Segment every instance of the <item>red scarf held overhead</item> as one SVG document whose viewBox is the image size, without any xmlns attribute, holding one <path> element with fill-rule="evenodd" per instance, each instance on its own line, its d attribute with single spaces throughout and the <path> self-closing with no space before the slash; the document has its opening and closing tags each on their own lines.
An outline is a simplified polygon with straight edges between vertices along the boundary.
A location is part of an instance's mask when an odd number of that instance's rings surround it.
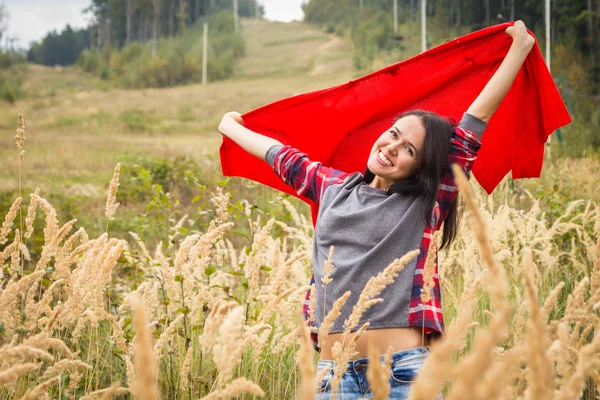
<svg viewBox="0 0 600 400">
<path fill-rule="evenodd" d="M 341 85 L 284 99 L 249 112 L 243 115 L 245 126 L 254 131 L 276 139 L 308 154 L 312 160 L 319 161 L 324 165 L 347 172 L 364 171 L 372 145 L 381 134 L 393 124 L 393 119 L 405 111 L 415 109 L 427 110 L 459 120 L 497 69 L 511 46 L 512 39 L 503 32 L 513 23 L 505 23 L 480 30 L 448 42 L 409 59 Z M 536 43 L 532 49 L 506 97 L 490 121 L 482 140 L 482 147 L 473 168 L 473 175 L 489 194 L 510 170 L 513 178 L 539 177 L 543 161 L 544 145 L 548 136 L 556 129 L 569 123 L 570 117 Z M 288 193 L 295 194 L 291 188 L 283 183 L 266 163 L 250 155 L 228 138 L 224 138 L 220 151 L 222 171 L 225 176 L 237 176 L 251 179 Z"/>
</svg>

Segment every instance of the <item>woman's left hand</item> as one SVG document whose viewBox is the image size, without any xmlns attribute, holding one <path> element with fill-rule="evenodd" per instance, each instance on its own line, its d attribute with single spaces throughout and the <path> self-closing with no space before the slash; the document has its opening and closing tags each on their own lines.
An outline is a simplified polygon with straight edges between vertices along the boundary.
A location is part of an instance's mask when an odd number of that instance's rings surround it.
<svg viewBox="0 0 600 400">
<path fill-rule="evenodd" d="M 505 33 L 510 36 L 513 40 L 513 45 L 522 48 L 529 50 L 534 46 L 535 40 L 533 36 L 529 34 L 525 25 L 522 20 L 520 20 L 515 22 L 513 26 L 506 28 Z"/>
</svg>

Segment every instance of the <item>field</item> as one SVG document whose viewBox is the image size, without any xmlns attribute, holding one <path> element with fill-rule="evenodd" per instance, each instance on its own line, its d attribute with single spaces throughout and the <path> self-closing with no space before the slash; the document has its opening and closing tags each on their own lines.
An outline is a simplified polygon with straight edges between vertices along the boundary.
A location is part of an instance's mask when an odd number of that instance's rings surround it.
<svg viewBox="0 0 600 400">
<path fill-rule="evenodd" d="M 0 398 L 181 398 L 307 398 L 315 391 L 313 354 L 306 341 L 307 330 L 298 323 L 298 310 L 309 287 L 313 231 L 305 204 L 252 183 L 220 176 L 217 126 L 223 113 L 232 110 L 243 112 L 284 97 L 341 83 L 354 77 L 349 42 L 305 25 L 244 21 L 248 55 L 240 60 L 234 80 L 166 89 L 123 90 L 71 68 L 29 67 L 25 99 L 0 108 L 0 215 L 7 215 L 0 231 L 0 260 L 4 273 L 0 302 Z M 492 196 L 486 196 L 475 182 L 461 184 L 466 211 L 457 241 L 440 255 L 440 277 L 447 330 L 444 340 L 437 344 L 414 386 L 411 399 L 431 399 L 443 388 L 447 398 L 591 399 L 600 397 L 600 162 L 593 158 L 547 160 L 541 179 L 503 182 Z M 25 115 L 24 157 L 21 163 L 14 137 L 20 109 Z M 386 55 L 377 65 L 413 55 L 416 50 L 408 45 L 405 53 Z M 341 358 L 352 352 L 352 339 L 342 343 Z"/>
</svg>

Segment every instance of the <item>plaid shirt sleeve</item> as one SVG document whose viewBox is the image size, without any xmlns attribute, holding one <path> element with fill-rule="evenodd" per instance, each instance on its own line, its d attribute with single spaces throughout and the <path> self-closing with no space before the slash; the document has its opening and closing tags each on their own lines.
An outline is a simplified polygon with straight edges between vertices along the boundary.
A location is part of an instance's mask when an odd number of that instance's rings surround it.
<svg viewBox="0 0 600 400">
<path fill-rule="evenodd" d="M 451 139 L 448 160 L 448 164 L 446 174 L 442 179 L 438 190 L 437 201 L 433 216 L 436 230 L 440 228 L 450 208 L 456 199 L 458 193 L 458 189 L 454 179 L 451 167 L 452 164 L 457 164 L 462 167 L 468 178 L 468 175 L 477 157 L 477 153 L 481 147 L 481 143 L 476 134 L 460 125 L 455 128 Z"/>
<path fill-rule="evenodd" d="M 481 145 L 478 135 L 465 128 L 462 123 L 455 128 L 451 139 L 447 171 L 440 183 L 436 202 L 432 215 L 431 225 L 426 227 L 420 246 L 420 253 L 417 260 L 413 281 L 409 314 L 409 326 L 424 327 L 426 333 L 438 332 L 443 333 L 444 329 L 437 259 L 437 249 L 436 247 L 435 268 L 433 277 L 434 285 L 430 302 L 424 304 L 421 300 L 421 294 L 424 285 L 423 274 L 425 263 L 434 232 L 440 228 L 458 194 L 458 189 L 451 170 L 451 165 L 456 163 L 461 166 L 467 175 L 471 169 Z"/>
<path fill-rule="evenodd" d="M 310 160 L 308 155 L 290 146 L 283 146 L 275 156 L 273 167 L 275 172 L 284 182 L 292 187 L 299 195 L 308 199 L 318 204 L 326 188 L 331 184 L 342 183 L 349 174 L 338 170 L 321 165 L 321 163 Z"/>
</svg>

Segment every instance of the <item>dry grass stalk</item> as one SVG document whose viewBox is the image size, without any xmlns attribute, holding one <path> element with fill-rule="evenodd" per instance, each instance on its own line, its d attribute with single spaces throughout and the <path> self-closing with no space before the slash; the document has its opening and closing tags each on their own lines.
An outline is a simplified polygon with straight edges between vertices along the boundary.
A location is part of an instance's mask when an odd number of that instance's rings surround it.
<svg viewBox="0 0 600 400">
<path fill-rule="evenodd" d="M 61 339 L 49 337 L 46 332 L 31 336 L 23 341 L 23 345 L 25 345 L 45 350 L 49 349 L 53 349 L 57 351 L 66 357 L 70 359 L 74 358 L 74 355 L 67 345 Z"/>
<path fill-rule="evenodd" d="M 334 247 L 333 244 L 330 248 L 329 252 L 328 257 L 324 264 L 323 277 L 321 278 L 321 282 L 323 283 L 322 287 L 327 287 L 325 286 L 333 281 L 333 280 L 330 276 L 333 271 L 334 267 L 333 262 L 332 264 L 332 259 L 334 251 Z"/>
<path fill-rule="evenodd" d="M 137 390 L 138 386 L 136 375 L 135 367 L 129 356 L 125 356 L 125 362 L 127 378 L 128 387 L 134 399 L 138 398 L 138 394 Z"/>
<path fill-rule="evenodd" d="M 300 313 L 298 317 L 298 322 L 300 330 L 300 348 L 298 354 L 298 361 L 302 377 L 301 386 L 302 400 L 315 400 L 317 388 L 316 383 L 314 378 L 315 374 L 315 370 L 313 360 L 313 347 L 309 329 L 304 320 L 303 316 Z"/>
<path fill-rule="evenodd" d="M 326 338 L 330 331 L 335 321 L 341 314 L 341 310 L 344 305 L 351 294 L 351 292 L 347 291 L 340 297 L 335 301 L 333 305 L 331 310 L 327 314 L 323 320 L 318 332 L 318 346 L 321 347 L 322 343 Z"/>
<path fill-rule="evenodd" d="M 238 305 L 227 314 L 219 330 L 219 334 L 213 347 L 213 359 L 219 372 L 218 381 L 221 386 L 230 380 L 236 367 L 240 361 L 243 352 L 249 343 L 242 340 L 242 331 L 245 321 L 244 308 Z"/>
<path fill-rule="evenodd" d="M 38 271 L 23 277 L 17 281 L 10 281 L 4 290 L 0 295 L 0 319 L 2 319 L 3 314 L 7 312 L 10 308 L 10 307 L 14 305 L 16 301 L 16 297 L 27 289 L 32 285 L 39 279 L 44 275 L 45 271 Z"/>
<path fill-rule="evenodd" d="M 475 308 L 480 285 L 480 279 L 475 279 L 470 286 L 466 287 L 461 296 L 457 315 L 451 324 L 443 338 L 439 342 L 432 344 L 431 350 L 413 384 L 409 396 L 409 400 L 430 400 L 438 397 L 444 385 L 452 374 L 454 363 L 454 354 L 462 348 L 466 336 L 471 327 L 471 320 L 474 308 Z"/>
<path fill-rule="evenodd" d="M 39 359 L 47 361 L 52 361 L 53 357 L 50 353 L 35 347 L 22 344 L 16 346 L 6 345 L 0 348 L 0 364 L 10 364 L 16 361 L 23 360 L 28 358 L 32 358 Z"/>
<path fill-rule="evenodd" d="M 587 376 L 600 369 L 600 359 L 597 354 L 600 350 L 600 331 L 596 331 L 594 338 L 591 342 L 580 350 L 577 364 L 574 372 L 568 381 L 564 381 L 561 386 L 560 391 L 554 398 L 558 400 L 563 400 L 578 399 L 582 396 L 585 386 Z"/>
<path fill-rule="evenodd" d="M 308 311 L 308 317 L 307 322 L 311 325 L 313 321 L 316 303 L 316 286 L 314 282 L 311 286 L 310 291 L 310 295 Z"/>
<path fill-rule="evenodd" d="M 390 392 L 390 382 L 391 368 L 392 348 L 390 347 L 387 352 L 384 359 L 383 366 L 381 363 L 379 354 L 375 345 L 371 340 L 368 346 L 368 354 L 369 362 L 367 370 L 367 378 L 370 387 L 373 393 L 373 400 L 387 400 Z"/>
<path fill-rule="evenodd" d="M 148 328 L 145 311 L 143 305 L 138 302 L 135 307 L 134 314 L 134 327 L 136 332 L 135 361 L 136 391 L 137 396 L 141 399 L 148 400 L 156 400 L 160 399 L 158 388 L 156 383 L 157 377 L 157 367 L 153 352 L 152 343 L 152 336 Z"/>
<path fill-rule="evenodd" d="M 21 258 L 21 254 L 20 250 L 21 246 L 21 237 L 19 229 L 15 229 L 14 238 L 13 244 L 14 244 L 13 250 L 11 253 L 11 264 L 9 268 L 9 272 L 12 277 L 15 278 L 19 275 L 20 270 Z"/>
<path fill-rule="evenodd" d="M 359 321 L 364 312 L 374 305 L 384 300 L 376 298 L 386 286 L 392 283 L 409 262 L 419 254 L 419 250 L 413 250 L 399 259 L 395 260 L 382 271 L 368 281 L 350 315 L 344 323 L 344 331 L 341 342 L 334 343 L 332 350 L 332 355 L 336 365 L 334 369 L 334 376 L 332 380 L 332 387 L 331 398 L 336 398 L 339 384 L 348 366 L 348 362 L 356 356 L 356 341 L 369 326 L 368 322 L 364 324 L 353 334 L 349 333 L 359 324 Z"/>
<path fill-rule="evenodd" d="M 35 370 L 41 366 L 39 364 L 31 363 L 21 363 L 23 364 L 18 364 L 4 370 L 0 372 L 0 385 L 4 385 L 11 382 L 15 379 L 19 377 Z"/>
<path fill-rule="evenodd" d="M 44 232 L 44 247 L 41 258 L 36 267 L 36 269 L 40 268 L 44 268 L 49 259 L 57 250 L 58 243 L 56 242 L 58 231 L 58 223 L 56 211 L 48 201 L 34 194 L 31 198 L 35 198 L 38 205 L 44 212 L 46 214 Z"/>
<path fill-rule="evenodd" d="M 201 400 L 205 400 L 228 399 L 240 396 L 242 394 L 247 393 L 256 396 L 261 397 L 264 395 L 264 391 L 258 385 L 251 381 L 245 378 L 240 378 L 232 381 L 228 386 L 221 390 L 211 393 L 206 396 L 201 398 Z"/>
<path fill-rule="evenodd" d="M 49 387 L 59 384 L 61 377 L 57 376 L 43 382 L 35 387 L 27 391 L 21 400 L 32 400 L 44 395 Z"/>
<path fill-rule="evenodd" d="M 87 394 L 78 400 L 93 400 L 97 399 L 102 400 L 107 400 L 113 397 L 118 396 L 122 396 L 126 395 L 130 393 L 130 389 L 117 386 L 111 386 L 111 387 L 94 391 Z"/>
<path fill-rule="evenodd" d="M 409 252 L 400 258 L 395 260 L 382 271 L 374 277 L 370 278 L 362 292 L 351 314 L 344 323 L 344 333 L 348 333 L 358 326 L 360 318 L 370 307 L 382 301 L 376 298 L 385 288 L 393 282 L 404 268 L 410 262 L 420 253 L 418 249 Z"/>
<path fill-rule="evenodd" d="M 111 220 L 115 213 L 120 203 L 116 202 L 116 196 L 118 189 L 119 185 L 120 163 L 115 166 L 113 177 L 110 183 L 107 199 L 105 210 L 105 215 L 107 220 Z"/>
<path fill-rule="evenodd" d="M 556 286 L 546 298 L 543 308 L 544 313 L 548 316 L 552 311 L 553 310 L 560 295 L 565 285 L 565 282 L 559 282 Z"/>
<path fill-rule="evenodd" d="M 8 236 L 12 228 L 13 222 L 16 217 L 17 213 L 20 208 L 21 202 L 21 197 L 18 197 L 13 203 L 6 214 L 5 219 L 0 229 L 0 245 L 6 243 L 8 239 Z"/>
<path fill-rule="evenodd" d="M 216 209 L 217 217 L 215 220 L 216 224 L 222 224 L 227 220 L 228 216 L 227 210 L 229 202 L 230 193 L 224 193 L 221 187 L 217 187 L 217 195 L 213 194 L 213 196 L 210 201 Z"/>
<path fill-rule="evenodd" d="M 64 359 L 55 363 L 47 369 L 44 373 L 42 377 L 44 379 L 52 376 L 58 374 L 65 372 L 71 372 L 71 380 L 73 380 L 73 375 L 79 373 L 78 371 L 79 369 L 92 370 L 93 367 L 84 362 L 79 360 L 74 360 Z"/>
<path fill-rule="evenodd" d="M 171 338 L 175 332 L 178 326 L 184 318 L 184 314 L 181 314 L 175 318 L 163 332 L 160 336 L 154 346 L 154 355 L 155 359 L 159 359 L 161 351 L 164 346 Z"/>
<path fill-rule="evenodd" d="M 270 236 L 270 232 L 274 223 L 274 219 L 270 219 L 264 227 L 258 230 L 258 231 L 254 236 L 251 251 L 244 267 L 244 273 L 248 280 L 248 290 L 247 301 L 249 302 L 254 299 L 256 289 L 259 283 L 260 268 L 263 263 L 267 241 Z"/>
<path fill-rule="evenodd" d="M 493 256 L 493 251 L 489 241 L 484 220 L 470 192 L 464 172 L 459 166 L 453 165 L 454 177 L 472 213 L 473 227 L 482 257 L 490 274 L 487 287 L 496 312 L 488 327 L 478 332 L 470 352 L 463 360 L 458 369 L 456 380 L 448 397 L 449 400 L 464 398 L 467 395 L 476 400 L 479 397 L 473 397 L 473 393 L 477 394 L 482 391 L 477 387 L 482 383 L 478 378 L 482 373 L 486 373 L 493 362 L 493 350 L 508 334 L 507 328 L 512 312 L 512 308 L 507 299 L 509 290 L 508 281 L 503 270 L 496 263 Z"/>
<path fill-rule="evenodd" d="M 558 350 L 553 358 L 556 362 L 556 371 L 558 372 L 557 383 L 563 382 L 567 382 L 572 373 L 571 362 L 572 358 L 572 353 L 569 344 L 569 323 L 564 321 L 559 323 L 557 330 L 558 338 L 556 342 L 558 345 Z"/>
<path fill-rule="evenodd" d="M 180 389 L 183 395 L 188 390 L 189 380 L 190 371 L 193 351 L 193 347 L 191 345 L 187 350 L 184 360 L 179 373 L 180 379 Z"/>
<path fill-rule="evenodd" d="M 20 149 L 23 147 L 25 139 L 25 127 L 23 114 L 22 110 L 19 111 L 18 122 L 17 135 L 15 136 L 16 142 L 17 147 Z"/>
<path fill-rule="evenodd" d="M 531 258 L 531 251 L 528 249 L 525 250 L 524 284 L 526 297 L 529 309 L 529 318 L 527 322 L 527 333 L 525 338 L 527 346 L 526 348 L 529 370 L 527 379 L 528 385 L 525 395 L 525 399 L 539 399 L 552 398 L 554 393 L 553 380 L 554 365 L 547 355 L 547 352 L 550 346 L 550 340 L 546 323 L 547 317 L 540 308 L 538 304 L 537 290 L 535 286 L 533 272 L 533 262 Z"/>
<path fill-rule="evenodd" d="M 36 188 L 35 192 L 32 194 L 30 194 L 30 205 L 29 203 L 26 219 L 26 232 L 24 236 L 26 239 L 30 238 L 34 228 L 33 224 L 35 220 L 36 215 L 37 201 L 37 197 L 39 197 L 40 189 Z"/>
<path fill-rule="evenodd" d="M 506 393 L 513 389 L 511 385 L 516 379 L 520 371 L 521 363 L 525 356 L 524 348 L 517 346 L 505 351 L 500 358 L 496 360 L 482 379 L 482 383 L 479 387 L 478 397 L 484 399 L 499 399 L 503 398 L 503 392 Z M 513 399 L 517 396 L 511 396 L 507 398 Z"/>
<path fill-rule="evenodd" d="M 206 353 L 211 350 L 216 338 L 220 326 L 222 325 L 226 315 L 239 304 L 231 300 L 230 302 L 220 301 L 215 303 L 211 311 L 205 321 L 203 335 L 199 339 L 201 347 L 203 353 Z"/>
<path fill-rule="evenodd" d="M 360 327 L 357 331 L 349 336 L 347 335 L 342 335 L 342 341 L 336 341 L 332 347 L 332 356 L 335 363 L 334 371 L 334 375 L 331 382 L 331 391 L 330 398 L 335 399 L 336 400 L 342 378 L 348 367 L 348 362 L 357 356 L 356 347 L 356 342 L 368 328 L 369 324 L 368 322 Z"/>
</svg>

